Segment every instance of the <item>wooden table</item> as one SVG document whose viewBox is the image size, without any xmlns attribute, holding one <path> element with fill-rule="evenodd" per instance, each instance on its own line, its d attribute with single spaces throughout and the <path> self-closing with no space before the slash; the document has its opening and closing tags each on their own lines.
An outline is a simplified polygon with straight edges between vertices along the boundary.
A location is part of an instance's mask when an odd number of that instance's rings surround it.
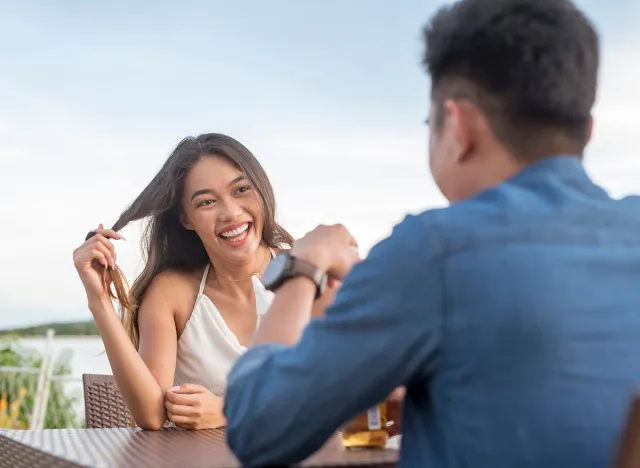
<svg viewBox="0 0 640 468">
<path fill-rule="evenodd" d="M 0 429 L 0 468 L 30 468 L 105 467 L 155 467 L 180 468 L 196 467 L 233 468 L 241 466 L 226 444 L 225 430 L 211 430 L 189 431 L 177 429 L 166 429 L 159 431 L 144 431 L 137 429 L 114 428 L 110 429 L 71 429 L 14 431 Z M 393 449 L 364 450 L 354 451 L 343 449 L 340 438 L 334 437 L 301 465 L 309 467 L 371 467 L 386 468 L 395 467 L 398 459 L 398 451 Z"/>
</svg>

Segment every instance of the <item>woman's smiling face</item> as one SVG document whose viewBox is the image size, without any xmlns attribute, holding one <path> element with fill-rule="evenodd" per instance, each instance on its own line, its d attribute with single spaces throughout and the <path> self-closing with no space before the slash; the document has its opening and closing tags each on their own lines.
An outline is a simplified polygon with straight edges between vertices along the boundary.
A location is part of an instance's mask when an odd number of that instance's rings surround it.
<svg viewBox="0 0 640 468">
<path fill-rule="evenodd" d="M 202 157 L 192 168 L 185 178 L 184 191 L 182 197 L 182 224 L 187 229 L 194 230 L 202 241 L 210 255 L 234 263 L 244 262 L 255 254 L 262 240 L 263 220 L 262 199 L 244 173 L 226 158 L 214 155 Z"/>
</svg>

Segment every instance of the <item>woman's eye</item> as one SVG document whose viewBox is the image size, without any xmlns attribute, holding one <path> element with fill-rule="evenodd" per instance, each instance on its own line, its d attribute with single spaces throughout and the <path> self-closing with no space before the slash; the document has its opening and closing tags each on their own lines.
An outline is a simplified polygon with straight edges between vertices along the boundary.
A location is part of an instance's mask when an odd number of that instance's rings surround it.
<svg viewBox="0 0 640 468">
<path fill-rule="evenodd" d="M 250 190 L 252 188 L 249 186 L 243 186 L 237 189 L 237 193 L 244 193 Z"/>
<path fill-rule="evenodd" d="M 197 205 L 197 207 L 207 206 L 212 204 L 216 201 L 215 200 L 209 199 L 201 201 Z"/>
</svg>

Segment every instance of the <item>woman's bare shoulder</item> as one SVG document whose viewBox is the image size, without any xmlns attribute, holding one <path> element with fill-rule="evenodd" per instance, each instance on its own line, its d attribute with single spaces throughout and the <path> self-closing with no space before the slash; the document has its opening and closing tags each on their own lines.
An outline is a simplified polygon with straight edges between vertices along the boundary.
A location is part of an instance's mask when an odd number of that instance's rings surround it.
<svg viewBox="0 0 640 468">
<path fill-rule="evenodd" d="M 197 295 L 199 284 L 198 272 L 190 272 L 171 270 L 167 270 L 160 273 L 154 277 L 144 294 L 143 303 L 156 303 L 160 300 L 175 310 L 181 308 L 186 304 L 193 302 L 193 298 Z"/>
</svg>

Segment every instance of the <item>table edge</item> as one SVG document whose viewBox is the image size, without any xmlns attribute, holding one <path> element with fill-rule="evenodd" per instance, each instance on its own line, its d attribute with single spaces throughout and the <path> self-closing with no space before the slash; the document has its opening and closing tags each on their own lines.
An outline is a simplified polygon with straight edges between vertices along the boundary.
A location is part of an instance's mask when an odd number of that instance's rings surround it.
<svg viewBox="0 0 640 468">
<path fill-rule="evenodd" d="M 23 467 L 32 466 L 26 464 L 26 456 L 16 459 L 16 457 L 6 459 L 4 455 L 8 452 L 7 448 L 16 450 L 25 455 L 37 456 L 38 460 L 42 460 L 41 464 L 55 468 L 85 468 L 84 466 L 64 458 L 62 458 L 45 451 L 17 441 L 8 436 L 8 431 L 2 431 L 0 434 L 0 461 L 3 467 L 5 461 L 12 462 L 10 466 L 19 467 Z"/>
</svg>

